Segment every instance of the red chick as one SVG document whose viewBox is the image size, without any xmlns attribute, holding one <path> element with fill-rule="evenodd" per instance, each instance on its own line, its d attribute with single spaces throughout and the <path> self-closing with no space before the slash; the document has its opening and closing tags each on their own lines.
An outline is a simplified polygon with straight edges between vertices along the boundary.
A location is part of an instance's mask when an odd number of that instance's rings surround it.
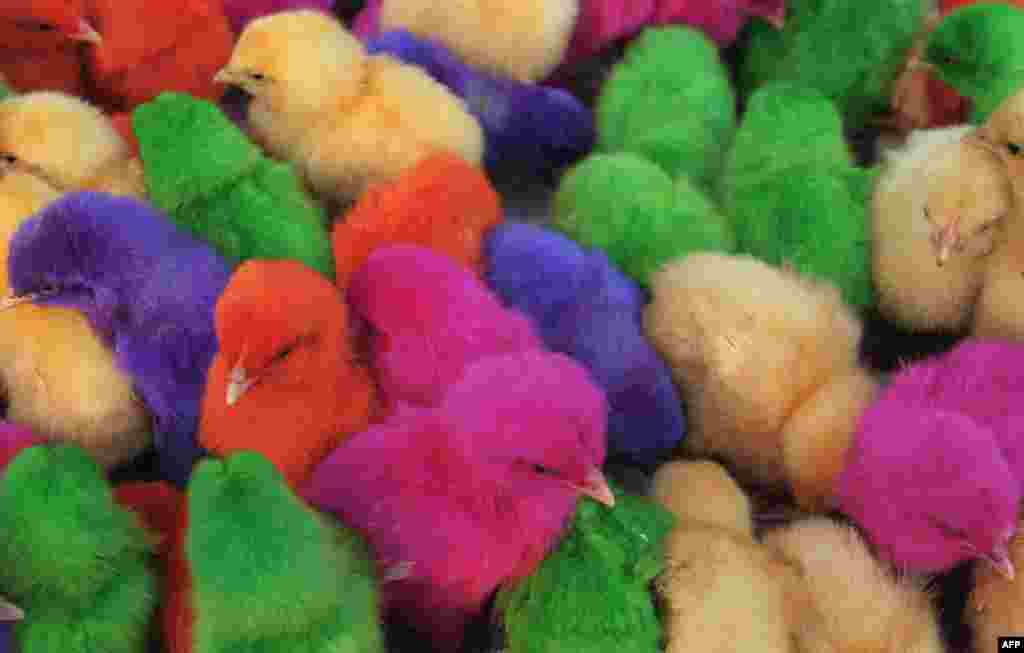
<svg viewBox="0 0 1024 653">
<path fill-rule="evenodd" d="M 82 43 L 100 44 L 102 40 L 96 30 L 85 18 L 85 0 L 5 0 L 0 6 L 0 72 L 16 91 L 57 90 L 81 96 L 86 90 L 83 68 Z"/>
</svg>

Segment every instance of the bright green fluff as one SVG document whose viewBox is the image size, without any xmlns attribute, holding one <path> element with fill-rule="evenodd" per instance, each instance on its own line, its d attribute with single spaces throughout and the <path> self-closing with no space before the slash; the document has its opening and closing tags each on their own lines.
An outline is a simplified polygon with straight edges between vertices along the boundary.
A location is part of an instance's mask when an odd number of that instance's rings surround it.
<svg viewBox="0 0 1024 653">
<path fill-rule="evenodd" d="M 558 546 L 528 578 L 499 591 L 496 607 L 505 627 L 506 649 L 509 653 L 592 653 L 596 651 L 612 651 L 618 653 L 657 653 L 663 633 L 649 584 L 664 568 L 664 538 L 675 525 L 675 518 L 666 510 L 644 497 L 628 495 L 612 484 L 617 505 L 611 510 L 589 499 L 580 500 L 571 529 Z"/>
<path fill-rule="evenodd" d="M 293 493 L 275 467 L 263 455 L 245 450 L 223 460 L 207 459 L 199 463 L 190 482 L 188 493 L 190 524 L 185 545 L 192 572 L 195 653 L 378 653 L 384 650 L 377 601 L 377 587 L 369 550 L 362 538 L 309 507 Z"/>
<path fill-rule="evenodd" d="M 132 117 L 133 127 L 139 142 L 149 200 L 198 237 L 208 242 L 233 264 L 252 258 L 298 260 L 334 280 L 334 263 L 324 212 L 305 191 L 291 165 L 269 159 L 212 103 L 180 93 L 163 93 L 154 100 L 136 108 Z"/>
<path fill-rule="evenodd" d="M 736 247 L 732 227 L 708 196 L 684 176 L 675 181 L 658 165 L 634 153 L 593 154 L 569 170 L 560 183 L 554 199 L 553 226 L 584 246 L 603 249 L 620 270 L 645 286 L 649 275 L 667 261 L 697 251 L 707 250 L 730 252 Z"/>
<path fill-rule="evenodd" d="M 15 625 L 14 634 L 20 653 L 145 653 L 150 623 L 156 611 L 159 590 L 153 568 L 152 541 L 133 513 L 118 505 L 103 471 L 84 450 L 72 444 L 42 445 L 23 450 L 7 467 L 0 480 L 0 589 L 24 610 L 26 618 Z"/>
<path fill-rule="evenodd" d="M 892 85 L 899 73 L 925 17 L 925 3 L 919 0 L 787 0 L 785 28 L 781 31 L 763 21 L 751 21 L 748 28 L 750 37 L 746 44 L 739 70 L 739 82 L 743 97 L 747 96 L 763 84 L 773 81 L 792 81 L 817 89 L 836 102 L 850 128 L 863 127 L 873 115 L 888 112 Z"/>
<path fill-rule="evenodd" d="M 806 275 L 835 282 L 847 302 L 858 308 L 870 307 L 875 301 L 871 270 L 870 228 L 870 200 L 877 172 L 856 167 L 843 139 L 841 120 L 834 104 L 819 92 L 782 82 L 766 85 L 752 95 L 717 187 L 722 209 L 734 222 L 739 252 L 749 254 L 774 265 L 788 264 Z"/>
<path fill-rule="evenodd" d="M 958 8 L 945 17 L 929 37 L 924 59 L 935 66 L 938 76 L 972 101 L 971 123 L 978 124 L 983 123 L 999 105 L 1024 85 L 1024 9 L 1004 3 L 979 3 Z"/>
<path fill-rule="evenodd" d="M 684 26 L 648 28 L 628 46 L 622 61 L 615 66 L 603 87 L 596 106 L 597 147 L 600 152 L 628 151 L 643 154 L 662 166 L 673 178 L 686 174 L 701 184 L 708 184 L 718 172 L 722 154 L 727 148 L 736 125 L 735 95 L 716 46 L 700 31 Z"/>
</svg>

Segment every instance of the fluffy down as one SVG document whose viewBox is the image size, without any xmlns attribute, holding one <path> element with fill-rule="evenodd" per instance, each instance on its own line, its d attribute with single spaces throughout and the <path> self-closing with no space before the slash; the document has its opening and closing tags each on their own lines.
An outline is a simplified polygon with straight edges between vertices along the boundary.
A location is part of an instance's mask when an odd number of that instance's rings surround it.
<svg viewBox="0 0 1024 653">
<path fill-rule="evenodd" d="M 1005 637 L 1008 633 L 1024 633 L 1024 580 L 1019 577 L 1008 579 L 996 571 L 992 566 L 983 563 L 975 565 L 972 571 L 972 588 L 964 614 L 964 620 L 973 629 L 973 651 L 996 650 L 998 637 Z M 1019 570 L 1024 569 L 1024 530 L 1018 525 L 1017 532 L 1009 544 L 1009 558 L 1014 567 Z"/>
</svg>

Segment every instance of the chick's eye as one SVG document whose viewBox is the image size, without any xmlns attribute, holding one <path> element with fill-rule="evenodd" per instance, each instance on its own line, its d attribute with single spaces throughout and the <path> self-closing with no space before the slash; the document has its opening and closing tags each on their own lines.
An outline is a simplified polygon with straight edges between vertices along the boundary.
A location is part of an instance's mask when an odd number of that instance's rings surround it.
<svg viewBox="0 0 1024 653">
<path fill-rule="evenodd" d="M 17 163 L 18 159 L 16 156 L 9 154 L 0 155 L 0 160 L 7 164 L 12 165 Z"/>
<path fill-rule="evenodd" d="M 1016 156 L 1020 154 L 1022 150 L 1022 146 L 1020 144 L 1009 142 L 1006 145 L 1007 150 L 1012 156 Z"/>
<path fill-rule="evenodd" d="M 295 344 L 290 344 L 277 352 L 272 359 L 272 363 L 276 363 L 282 361 L 290 355 L 295 350 L 296 346 Z"/>
<path fill-rule="evenodd" d="M 250 78 L 257 81 L 261 81 L 265 79 L 265 75 L 261 73 L 250 73 Z"/>
<path fill-rule="evenodd" d="M 542 475 L 556 477 L 560 477 L 561 475 L 558 471 L 548 467 L 541 464 L 533 464 L 532 468 L 535 473 Z"/>
</svg>

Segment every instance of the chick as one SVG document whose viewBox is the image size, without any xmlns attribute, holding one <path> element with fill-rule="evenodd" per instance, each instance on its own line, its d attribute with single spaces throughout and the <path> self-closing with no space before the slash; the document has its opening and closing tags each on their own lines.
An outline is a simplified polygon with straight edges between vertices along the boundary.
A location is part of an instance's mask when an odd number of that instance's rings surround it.
<svg viewBox="0 0 1024 653">
<path fill-rule="evenodd" d="M 241 89 L 251 97 L 247 118 L 252 137 L 275 158 L 295 162 L 308 185 L 320 195 L 347 205 L 360 194 L 367 184 L 393 179 L 428 155 L 447 148 L 475 165 L 481 165 L 484 146 L 482 129 L 461 100 L 420 68 L 401 63 L 388 55 L 368 55 L 364 46 L 335 19 L 315 10 L 296 10 L 263 17 L 252 21 L 241 34 L 227 66 L 216 75 L 217 80 Z"/>
<path fill-rule="evenodd" d="M 76 190 L 92 190 L 127 196 L 144 197 L 145 189 L 142 165 L 132 156 L 130 147 L 100 110 L 81 99 L 57 92 L 41 91 L 8 98 L 0 103 L 0 159 L 8 165 L 15 165 L 45 181 L 62 194 Z"/>
<path fill-rule="evenodd" d="M 798 650 L 847 652 L 868 651 L 883 653 L 939 653 L 944 651 L 936 614 L 920 580 L 895 576 L 872 557 L 864 542 L 854 529 L 823 518 L 812 518 L 769 532 L 764 539 L 765 544 L 778 550 L 800 568 L 809 600 L 807 608 L 795 613 Z"/>
<path fill-rule="evenodd" d="M 998 157 L 972 139 L 961 140 L 972 129 L 969 125 L 915 132 L 902 149 L 889 153 L 872 199 L 873 233 L 873 273 L 882 314 L 905 327 L 920 331 L 960 331 L 968 326 L 973 306 L 981 289 L 985 267 L 1011 212 L 1013 200 L 1009 182 Z"/>
<path fill-rule="evenodd" d="M 675 461 L 662 466 L 654 476 L 652 495 L 680 519 L 665 541 L 666 569 L 655 584 L 667 604 L 665 622 L 668 653 L 694 651 L 737 652 L 755 650 L 775 653 L 795 651 L 791 641 L 790 611 L 793 607 L 790 595 L 798 580 L 795 570 L 767 549 L 754 542 L 750 502 L 739 486 L 720 465 L 709 461 Z"/>
<path fill-rule="evenodd" d="M 999 637 L 1024 632 L 1024 578 L 1007 578 L 990 565 L 977 563 L 972 570 L 972 588 L 964 614 L 964 620 L 970 625 L 973 636 L 973 651 L 979 652 L 995 650 Z M 1018 569 L 1024 568 L 1024 527 L 1019 525 L 1016 534 L 1009 543 L 1008 552 L 1011 564 Z"/>
<path fill-rule="evenodd" d="M 773 267 L 749 256 L 697 253 L 667 264 L 652 276 L 653 301 L 645 308 L 644 323 L 647 336 L 669 363 L 685 397 L 692 430 L 686 445 L 695 454 L 725 456 L 747 479 L 769 485 L 787 485 L 802 508 L 816 510 L 829 507 L 833 498 L 833 487 L 860 415 L 875 395 L 876 383 L 858 363 L 858 344 L 863 326 L 833 285 Z"/>
<path fill-rule="evenodd" d="M 459 2 L 438 2 L 434 0 L 380 0 L 378 18 L 381 31 L 404 29 L 425 38 L 438 40 L 450 48 L 466 62 L 479 68 L 524 82 L 536 82 L 544 79 L 560 64 L 565 56 L 580 11 L 579 0 L 463 0 Z"/>
<path fill-rule="evenodd" d="M 37 90 L 59 90 L 73 94 L 81 94 L 87 91 L 87 83 L 82 64 L 83 58 L 81 45 L 85 43 L 96 44 L 103 42 L 101 37 L 85 17 L 85 0 L 6 0 L 0 7 L 0 69 L 15 89 L 22 92 Z"/>
</svg>

